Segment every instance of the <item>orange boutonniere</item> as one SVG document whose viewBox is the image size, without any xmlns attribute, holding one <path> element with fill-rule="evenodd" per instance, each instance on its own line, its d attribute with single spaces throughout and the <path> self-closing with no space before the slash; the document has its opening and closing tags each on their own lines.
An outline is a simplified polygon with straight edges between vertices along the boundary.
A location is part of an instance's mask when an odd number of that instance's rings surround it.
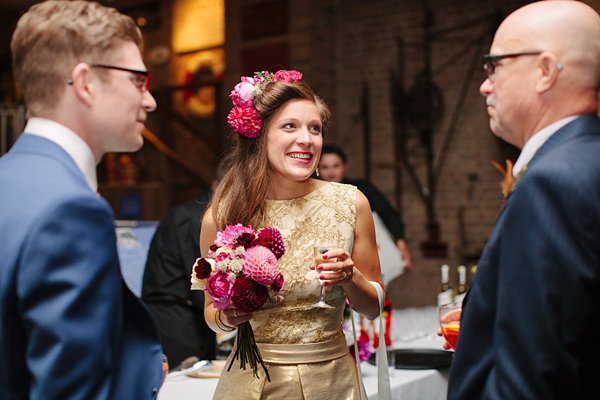
<svg viewBox="0 0 600 400">
<path fill-rule="evenodd" d="M 511 160 L 506 159 L 506 170 L 501 165 L 496 162 L 492 160 L 491 163 L 503 176 L 503 178 L 500 184 L 504 198 L 507 198 L 513 188 L 514 177 L 512 172 L 513 168 L 513 164 Z"/>
<path fill-rule="evenodd" d="M 501 188 L 505 199 L 514 191 L 518 182 L 523 174 L 526 170 L 528 166 L 524 165 L 515 177 L 513 177 L 513 164 L 511 160 L 506 159 L 506 170 L 502 167 L 496 162 L 492 160 L 491 163 L 494 167 L 498 169 L 503 176 L 503 179 L 500 183 Z"/>
</svg>

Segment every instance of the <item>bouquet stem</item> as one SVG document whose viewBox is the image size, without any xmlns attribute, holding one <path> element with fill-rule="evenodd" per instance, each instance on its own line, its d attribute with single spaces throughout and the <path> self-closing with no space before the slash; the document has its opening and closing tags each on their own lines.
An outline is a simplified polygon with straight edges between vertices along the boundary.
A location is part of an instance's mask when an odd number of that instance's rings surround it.
<svg viewBox="0 0 600 400">
<path fill-rule="evenodd" d="M 230 371 L 234 361 L 239 358 L 240 362 L 240 368 L 245 370 L 248 363 L 249 363 L 253 371 L 253 375 L 258 378 L 258 364 L 260 364 L 265 372 L 268 382 L 270 382 L 270 377 L 261 356 L 257 345 L 256 344 L 252 328 L 249 322 L 245 322 L 237 326 L 236 350 L 227 371 Z"/>
</svg>

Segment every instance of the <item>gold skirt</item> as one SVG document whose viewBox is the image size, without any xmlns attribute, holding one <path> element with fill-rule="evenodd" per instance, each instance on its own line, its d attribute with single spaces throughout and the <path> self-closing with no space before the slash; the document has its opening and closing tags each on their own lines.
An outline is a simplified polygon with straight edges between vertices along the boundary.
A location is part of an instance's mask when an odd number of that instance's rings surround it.
<svg viewBox="0 0 600 400">
<path fill-rule="evenodd" d="M 263 360 L 271 378 L 269 383 L 261 366 L 256 379 L 249 367 L 245 370 L 239 368 L 239 363 L 235 360 L 230 371 L 226 371 L 234 352 L 230 354 L 219 380 L 213 399 L 218 400 L 257 400 L 261 399 L 310 400 L 331 399 L 360 400 L 360 390 L 356 365 L 348 350 L 345 337 L 341 336 L 326 342 L 290 345 L 276 344 L 258 344 Z"/>
</svg>

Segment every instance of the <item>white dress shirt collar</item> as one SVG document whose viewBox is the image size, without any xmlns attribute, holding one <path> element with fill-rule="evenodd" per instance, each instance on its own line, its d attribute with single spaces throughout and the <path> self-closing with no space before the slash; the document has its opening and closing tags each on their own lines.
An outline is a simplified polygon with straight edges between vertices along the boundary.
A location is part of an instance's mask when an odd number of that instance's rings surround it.
<svg viewBox="0 0 600 400">
<path fill-rule="evenodd" d="M 516 176 L 521 170 L 524 167 L 528 164 L 542 145 L 556 132 L 565 125 L 579 117 L 581 115 L 574 115 L 562 119 L 547 126 L 533 135 L 525 144 L 513 168 L 513 176 Z"/>
<path fill-rule="evenodd" d="M 95 194 L 98 188 L 96 169 L 96 162 L 91 149 L 85 141 L 72 131 L 60 123 L 45 118 L 31 117 L 28 121 L 23 133 L 32 134 L 45 138 L 55 143 L 63 149 L 73 160 L 79 169 L 83 174 L 88 185 Z"/>
</svg>

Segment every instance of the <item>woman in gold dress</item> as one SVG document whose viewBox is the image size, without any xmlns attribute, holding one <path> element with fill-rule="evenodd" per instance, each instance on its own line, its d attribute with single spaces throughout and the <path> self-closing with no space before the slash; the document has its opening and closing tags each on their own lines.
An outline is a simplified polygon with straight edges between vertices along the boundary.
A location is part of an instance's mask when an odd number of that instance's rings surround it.
<svg viewBox="0 0 600 400">
<path fill-rule="evenodd" d="M 265 72 L 243 79 L 232 92 L 231 97 L 235 106 L 227 120 L 235 132 L 234 144 L 226 159 L 229 169 L 217 188 L 211 206 L 203 217 L 200 241 L 202 255 L 206 256 L 217 235 L 225 226 L 240 223 L 257 229 L 271 225 L 281 232 L 286 250 L 278 265 L 284 277 L 284 300 L 277 303 L 266 303 L 260 310 L 247 315 L 231 307 L 222 311 L 215 310 L 210 295 L 205 296 L 205 320 L 215 332 L 225 332 L 246 321 L 250 321 L 260 352 L 270 376 L 270 383 L 260 367 L 258 377 L 254 376 L 251 368 L 239 369 L 235 361 L 230 371 L 224 368 L 213 399 L 361 399 L 360 388 L 356 365 L 349 353 L 342 327 L 344 305 L 347 297 L 352 308 L 370 319 L 377 317 L 380 311 L 377 291 L 372 282 L 382 285 L 371 211 L 366 197 L 353 186 L 311 179 L 317 167 L 330 114 L 326 105 L 301 79 L 298 71 L 279 71 L 273 75 Z M 325 254 L 336 262 L 313 267 L 313 243 L 332 234 L 337 235 L 344 248 L 331 250 Z M 317 308 L 321 286 L 318 277 L 327 271 L 325 302 L 334 308 Z"/>
</svg>

